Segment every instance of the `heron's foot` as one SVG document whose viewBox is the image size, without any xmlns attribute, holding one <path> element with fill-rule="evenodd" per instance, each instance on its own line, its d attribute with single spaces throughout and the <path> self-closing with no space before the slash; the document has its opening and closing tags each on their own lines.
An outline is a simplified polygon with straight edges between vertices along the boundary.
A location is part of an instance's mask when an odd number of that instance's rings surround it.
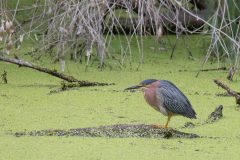
<svg viewBox="0 0 240 160">
<path fill-rule="evenodd" d="M 168 128 L 168 124 L 164 124 L 163 127 L 164 128 Z"/>
<path fill-rule="evenodd" d="M 152 124 L 153 128 L 159 129 L 160 128 L 168 128 L 164 125 L 154 124 L 153 125 Z"/>
</svg>

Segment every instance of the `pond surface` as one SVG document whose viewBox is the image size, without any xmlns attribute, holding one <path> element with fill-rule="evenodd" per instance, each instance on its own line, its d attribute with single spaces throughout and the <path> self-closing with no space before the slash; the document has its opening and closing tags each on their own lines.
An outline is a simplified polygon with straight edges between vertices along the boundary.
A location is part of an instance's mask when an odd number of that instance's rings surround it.
<svg viewBox="0 0 240 160">
<path fill-rule="evenodd" d="M 8 84 L 0 84 L 0 149 L 1 159 L 17 159 L 21 160 L 26 159 L 56 159 L 60 160 L 65 159 L 172 159 L 235 159 L 239 159 L 240 131 L 240 111 L 238 107 L 235 103 L 235 99 L 231 97 L 224 97 L 215 95 L 225 91 L 213 84 L 213 79 L 220 79 L 234 89 L 239 91 L 239 82 L 236 76 L 233 82 L 226 81 L 227 71 L 219 71 L 201 72 L 197 79 L 195 76 L 203 61 L 204 55 L 198 48 L 198 40 L 195 36 L 191 42 L 191 48 L 195 60 L 190 60 L 186 51 L 181 45 L 178 46 L 172 60 L 169 59 L 170 55 L 170 51 L 158 53 L 152 50 L 153 45 L 149 42 L 146 43 L 144 54 L 146 58 L 143 66 L 136 72 L 137 61 L 132 63 L 132 69 L 127 66 L 121 69 L 115 67 L 111 71 L 108 67 L 101 72 L 95 66 L 89 67 L 87 72 L 84 71 L 84 65 L 67 61 L 67 66 L 64 73 L 74 76 L 79 79 L 93 81 L 115 83 L 117 84 L 112 86 L 80 88 L 53 94 L 49 94 L 51 90 L 57 89 L 60 85 L 61 80 L 42 73 L 25 68 L 6 63 L 0 62 L 0 72 L 7 71 Z M 194 133 L 203 136 L 214 137 L 212 138 L 182 139 L 182 138 L 165 139 L 159 138 L 101 138 L 77 137 L 65 136 L 61 137 L 53 136 L 32 137 L 28 136 L 20 137 L 15 137 L 12 133 L 25 130 L 66 129 L 85 127 L 95 127 L 104 125 L 125 124 L 164 124 L 166 120 L 164 116 L 147 105 L 141 92 L 122 92 L 125 88 L 138 83 L 147 78 L 163 79 L 171 81 L 179 87 L 191 102 L 197 114 L 197 120 L 191 120 L 181 116 L 173 117 L 169 125 L 172 128 L 185 132 Z M 205 121 L 209 114 L 220 104 L 224 105 L 223 112 L 223 118 L 214 123 L 195 127 L 196 128 L 181 128 L 187 122 L 200 123 Z M 218 63 L 208 63 L 203 67 L 208 68 L 218 68 Z M 53 64 L 50 68 L 58 67 L 57 64 Z M 37 62 L 43 66 L 47 63 Z"/>
</svg>

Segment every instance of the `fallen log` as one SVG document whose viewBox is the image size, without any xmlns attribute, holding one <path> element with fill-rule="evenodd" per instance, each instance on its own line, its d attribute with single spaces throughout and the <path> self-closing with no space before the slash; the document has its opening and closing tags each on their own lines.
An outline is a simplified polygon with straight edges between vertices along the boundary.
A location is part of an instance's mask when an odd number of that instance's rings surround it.
<svg viewBox="0 0 240 160">
<path fill-rule="evenodd" d="M 222 88 L 228 92 L 228 94 L 234 97 L 235 97 L 236 101 L 236 104 L 240 104 L 240 93 L 235 91 L 230 88 L 225 84 L 219 80 L 216 80 L 215 78 L 214 83 L 215 83 Z"/>
<path fill-rule="evenodd" d="M 108 83 L 92 82 L 79 80 L 75 78 L 72 76 L 66 75 L 62 73 L 60 73 L 55 70 L 53 70 L 43 67 L 37 65 L 23 60 L 22 59 L 12 58 L 8 58 L 1 56 L 0 57 L 0 61 L 8 62 L 14 64 L 18 65 L 20 67 L 25 67 L 33 69 L 41 72 L 46 73 L 53 76 L 64 80 L 70 82 L 77 82 L 81 87 L 84 86 L 98 86 L 113 85 L 113 83 L 109 84 Z"/>
</svg>

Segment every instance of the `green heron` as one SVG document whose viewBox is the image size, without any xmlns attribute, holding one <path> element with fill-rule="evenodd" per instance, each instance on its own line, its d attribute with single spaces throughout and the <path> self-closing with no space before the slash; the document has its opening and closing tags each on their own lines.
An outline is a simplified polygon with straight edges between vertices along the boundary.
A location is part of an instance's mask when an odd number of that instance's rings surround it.
<svg viewBox="0 0 240 160">
<path fill-rule="evenodd" d="M 164 115 L 168 117 L 167 121 L 163 127 L 166 129 L 170 120 L 173 115 L 181 115 L 188 118 L 192 119 L 196 119 L 196 113 L 193 109 L 189 101 L 185 95 L 172 83 L 168 81 L 164 80 L 148 79 L 143 81 L 138 85 L 133 86 L 125 89 L 126 90 L 130 90 L 137 89 L 141 88 L 144 94 L 144 97 L 147 103 L 156 110 L 160 112 Z M 154 126 L 159 127 L 159 124 Z"/>
</svg>

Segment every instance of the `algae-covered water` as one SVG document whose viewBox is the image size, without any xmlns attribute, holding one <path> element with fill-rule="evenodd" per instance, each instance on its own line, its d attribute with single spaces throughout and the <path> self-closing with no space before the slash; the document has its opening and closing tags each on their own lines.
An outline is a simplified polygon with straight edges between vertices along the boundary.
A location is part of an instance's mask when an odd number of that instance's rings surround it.
<svg viewBox="0 0 240 160">
<path fill-rule="evenodd" d="M 240 113 L 239 109 L 235 103 L 235 99 L 231 97 L 222 97 L 216 96 L 216 93 L 225 93 L 213 83 L 213 79 L 220 79 L 234 89 L 239 91 L 239 84 L 238 75 L 232 83 L 226 80 L 227 71 L 218 71 L 202 72 L 197 79 L 195 76 L 203 61 L 205 52 L 201 47 L 200 41 L 205 39 L 193 36 L 188 43 L 196 60 L 190 60 L 186 51 L 181 43 L 177 47 L 172 60 L 169 59 L 170 55 L 170 50 L 157 52 L 153 50 L 154 44 L 151 40 L 145 40 L 144 53 L 144 65 L 136 72 L 138 56 L 136 52 L 131 68 L 128 64 L 119 70 L 117 62 L 111 61 L 112 68 L 108 67 L 101 71 L 95 66 L 90 66 L 87 72 L 84 71 L 84 64 L 68 62 L 64 73 L 72 75 L 80 79 L 85 80 L 103 82 L 113 82 L 117 84 L 112 86 L 80 88 L 53 94 L 49 94 L 51 90 L 56 89 L 59 85 L 61 80 L 42 73 L 25 68 L 2 62 L 0 64 L 0 72 L 7 71 L 8 84 L 0 84 L 0 151 L 1 159 L 7 160 L 40 159 L 127 159 L 208 159 L 239 159 L 240 131 Z M 66 129 L 85 127 L 93 127 L 105 125 L 120 124 L 154 124 L 158 123 L 162 124 L 166 121 L 166 117 L 154 110 L 145 103 L 141 92 L 123 92 L 124 88 L 134 85 L 147 78 L 165 79 L 171 81 L 179 87 L 188 97 L 197 113 L 198 119 L 192 121 L 181 116 L 173 117 L 170 123 L 170 127 L 185 132 L 195 133 L 202 136 L 213 137 L 211 138 L 183 139 L 177 138 L 170 139 L 150 138 L 102 138 L 72 137 L 68 136 L 58 137 L 52 136 L 32 137 L 28 136 L 20 137 L 15 137 L 12 133 L 25 130 Z M 180 128 L 187 122 L 199 123 L 203 122 L 212 111 L 220 104 L 224 105 L 223 114 L 223 118 L 214 123 L 200 126 L 193 128 Z M 58 64 L 47 65 L 46 61 L 43 60 L 34 62 L 52 68 L 58 68 Z M 207 63 L 204 68 L 215 68 L 223 64 L 213 63 Z M 22 52 L 28 51 L 32 48 L 27 45 Z M 113 48 L 118 48 L 117 44 L 113 44 Z M 24 56 L 25 59 L 32 59 L 27 56 Z M 133 51 L 137 45 L 133 44 Z"/>
</svg>

